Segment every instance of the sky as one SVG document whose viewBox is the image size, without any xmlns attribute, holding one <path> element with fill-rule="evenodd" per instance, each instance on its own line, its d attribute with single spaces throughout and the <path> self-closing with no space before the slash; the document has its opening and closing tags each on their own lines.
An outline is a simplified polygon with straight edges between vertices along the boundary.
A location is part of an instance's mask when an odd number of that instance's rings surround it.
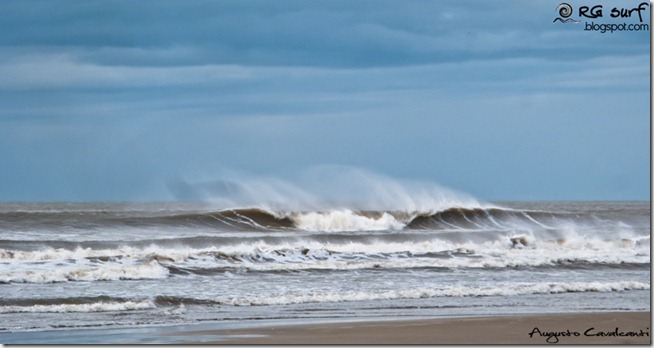
<svg viewBox="0 0 654 348">
<path fill-rule="evenodd" d="M 145 201 L 182 199 L 174 183 L 195 184 L 219 179 L 229 172 L 291 182 L 301 173 L 319 168 L 356 168 L 399 180 L 418 180 L 436 184 L 485 200 L 650 200 L 650 31 L 601 32 L 584 30 L 586 23 L 640 23 L 636 18 L 609 18 L 614 2 L 591 2 L 604 5 L 604 18 L 589 19 L 572 14 L 580 23 L 556 23 L 558 1 L 445 0 L 441 1 L 284 0 L 184 1 L 18 1 L 0 0 L 0 201 Z M 637 7 L 642 1 L 619 1 L 624 8 Z M 569 0 L 575 10 L 588 2 Z M 650 24 L 649 9 L 643 12 L 644 22 Z"/>
</svg>

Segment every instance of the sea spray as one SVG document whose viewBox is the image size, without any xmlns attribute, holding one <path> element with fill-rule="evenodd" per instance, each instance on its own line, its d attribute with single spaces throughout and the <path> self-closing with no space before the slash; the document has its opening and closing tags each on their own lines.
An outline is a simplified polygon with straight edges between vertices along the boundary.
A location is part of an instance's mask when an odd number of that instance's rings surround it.
<svg viewBox="0 0 654 348">
<path fill-rule="evenodd" d="M 197 179 L 192 181 L 179 178 L 169 181 L 169 187 L 176 198 L 193 197 L 212 203 L 215 209 L 222 210 L 230 209 L 257 208 L 273 212 L 295 212 L 344 210 L 363 211 L 399 211 L 431 213 L 454 207 L 471 208 L 488 208 L 494 205 L 480 202 L 469 195 L 429 182 L 397 179 L 362 169 L 345 166 L 316 166 L 302 172 L 295 178 L 286 180 L 274 177 L 257 176 L 246 173 L 227 173 L 218 177 Z"/>
</svg>

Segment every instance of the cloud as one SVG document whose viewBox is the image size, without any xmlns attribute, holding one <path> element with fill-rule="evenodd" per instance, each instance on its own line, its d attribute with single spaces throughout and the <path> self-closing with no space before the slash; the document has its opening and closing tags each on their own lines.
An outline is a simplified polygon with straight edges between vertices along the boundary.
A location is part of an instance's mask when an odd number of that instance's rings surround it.
<svg viewBox="0 0 654 348">
<path fill-rule="evenodd" d="M 649 131 L 649 33 L 587 33 L 578 27 L 553 24 L 554 6 L 544 2 L 484 1 L 329 1 L 116 1 L 110 2 L 0 1 L 0 159 L 3 183 L 1 199 L 160 199 L 167 179 L 189 173 L 208 175 L 229 167 L 280 177 L 308 166 L 330 163 L 365 167 L 394 176 L 423 178 L 488 198 L 576 198 L 647 197 Z M 621 194 L 603 185 L 619 177 Z"/>
<path fill-rule="evenodd" d="M 0 73 L 3 77 L 0 81 L 0 88 L 11 89 L 46 88 L 60 88 L 64 87 L 89 88 L 130 87 L 135 88 L 174 85 L 178 86 L 244 79 L 251 77 L 251 73 L 241 67 L 224 65 L 179 67 L 142 67 L 108 66 L 96 65 L 77 61 L 74 57 L 64 54 L 55 55 L 38 55 L 22 57 L 0 65 Z"/>
<path fill-rule="evenodd" d="M 229 65 L 176 66 L 107 66 L 88 63 L 66 54 L 16 56 L 10 60 L 0 61 L 0 88 L 6 92 L 5 109 L 0 114 L 0 118 L 20 113 L 24 116 L 46 112 L 56 115 L 58 109 L 72 117 L 76 113 L 96 114 L 137 111 L 144 117 L 158 112 L 172 114 L 185 110 L 188 117 L 199 116 L 282 114 L 304 114 L 354 111 L 386 104 L 408 93 L 423 91 L 455 97 L 476 95 L 510 93 L 576 92 L 637 90 L 648 85 L 648 55 L 612 56 L 570 62 L 537 58 L 513 58 L 490 60 L 474 60 L 402 67 L 380 67 L 363 69 L 312 67 L 280 67 Z M 34 100 L 35 92 L 43 89 L 51 91 Z M 75 103 L 66 102 L 71 96 L 75 96 Z M 10 97 L 11 92 L 22 98 Z M 49 94 L 60 96 L 48 99 Z"/>
<path fill-rule="evenodd" d="M 647 33 L 624 36 L 602 37 L 550 23 L 554 12 L 550 3 L 516 4 L 511 1 L 495 1 L 491 4 L 481 1 L 415 1 L 399 4 L 394 1 L 314 1 L 307 3 L 300 1 L 269 2 L 263 1 L 186 1 L 183 6 L 173 1 L 116 1 L 91 4 L 85 1 L 39 2 L 5 1 L 0 16 L 0 46 L 46 50 L 54 48 L 71 52 L 93 64 L 130 66 L 137 65 L 232 65 L 263 66 L 300 66 L 354 68 L 432 64 L 470 60 L 543 57 L 564 59 L 647 52 L 646 42 L 633 40 L 634 36 L 646 37 Z"/>
</svg>

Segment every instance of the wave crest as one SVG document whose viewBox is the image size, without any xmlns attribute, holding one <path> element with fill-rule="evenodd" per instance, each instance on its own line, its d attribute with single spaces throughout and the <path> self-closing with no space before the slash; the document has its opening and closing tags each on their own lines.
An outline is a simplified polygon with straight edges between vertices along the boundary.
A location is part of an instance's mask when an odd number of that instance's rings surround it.
<svg viewBox="0 0 654 348">
<path fill-rule="evenodd" d="M 400 230 L 405 227 L 405 224 L 396 220 L 394 216 L 386 212 L 376 213 L 365 213 L 355 212 L 348 210 L 341 210 L 343 211 L 316 212 L 292 214 L 290 219 L 298 229 L 310 231 L 325 231 L 329 232 L 340 231 L 368 231 L 391 230 Z"/>
<path fill-rule="evenodd" d="M 308 294 L 286 294 L 282 295 L 219 299 L 214 300 L 220 304 L 239 306 L 268 305 L 280 305 L 306 303 L 343 302 L 375 300 L 410 299 L 444 297 L 476 297 L 499 296 L 509 296 L 533 294 L 550 294 L 574 292 L 609 292 L 635 290 L 650 290 L 650 284 L 645 282 L 631 281 L 617 281 L 608 283 L 596 282 L 586 283 L 576 282 L 534 283 L 516 284 L 508 286 L 488 286 L 484 287 L 454 286 L 439 288 L 423 288 L 373 291 L 316 292 Z"/>
<path fill-rule="evenodd" d="M 152 301 L 148 300 L 143 301 L 107 302 L 100 302 L 80 304 L 57 304 L 43 305 L 21 306 L 0 306 L 0 313 L 58 313 L 81 312 L 100 312 L 123 311 L 150 309 L 157 307 Z"/>
<path fill-rule="evenodd" d="M 323 231 L 327 232 L 350 231 L 372 231 L 414 229 L 449 230 L 477 230 L 498 229 L 503 230 L 518 227 L 532 227 L 554 229 L 556 223 L 568 219 L 569 215 L 534 211 L 515 210 L 493 206 L 485 207 L 470 207 L 452 206 L 441 210 L 431 211 L 405 211 L 399 210 L 379 211 L 342 209 L 309 211 L 274 211 L 258 208 L 232 209 L 214 212 L 174 215 L 159 218 L 162 222 L 182 224 L 200 224 L 224 229 L 242 231 L 280 230 L 297 229 L 307 231 Z"/>
</svg>

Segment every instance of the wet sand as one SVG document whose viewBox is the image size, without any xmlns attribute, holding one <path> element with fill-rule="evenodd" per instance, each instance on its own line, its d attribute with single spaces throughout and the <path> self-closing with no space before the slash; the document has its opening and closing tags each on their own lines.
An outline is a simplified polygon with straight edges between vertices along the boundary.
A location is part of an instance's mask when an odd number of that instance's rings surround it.
<svg viewBox="0 0 654 348">
<path fill-rule="evenodd" d="M 172 335 L 184 335 L 189 339 L 188 343 L 193 343 L 193 337 L 215 337 L 215 341 L 198 340 L 198 343 L 208 344 L 545 344 L 549 343 L 570 344 L 651 344 L 651 319 L 650 312 L 617 312 L 613 313 L 555 314 L 493 317 L 458 318 L 447 318 L 416 320 L 395 320 L 294 325 L 290 326 L 270 326 L 229 330 L 210 330 L 179 332 Z"/>
</svg>

